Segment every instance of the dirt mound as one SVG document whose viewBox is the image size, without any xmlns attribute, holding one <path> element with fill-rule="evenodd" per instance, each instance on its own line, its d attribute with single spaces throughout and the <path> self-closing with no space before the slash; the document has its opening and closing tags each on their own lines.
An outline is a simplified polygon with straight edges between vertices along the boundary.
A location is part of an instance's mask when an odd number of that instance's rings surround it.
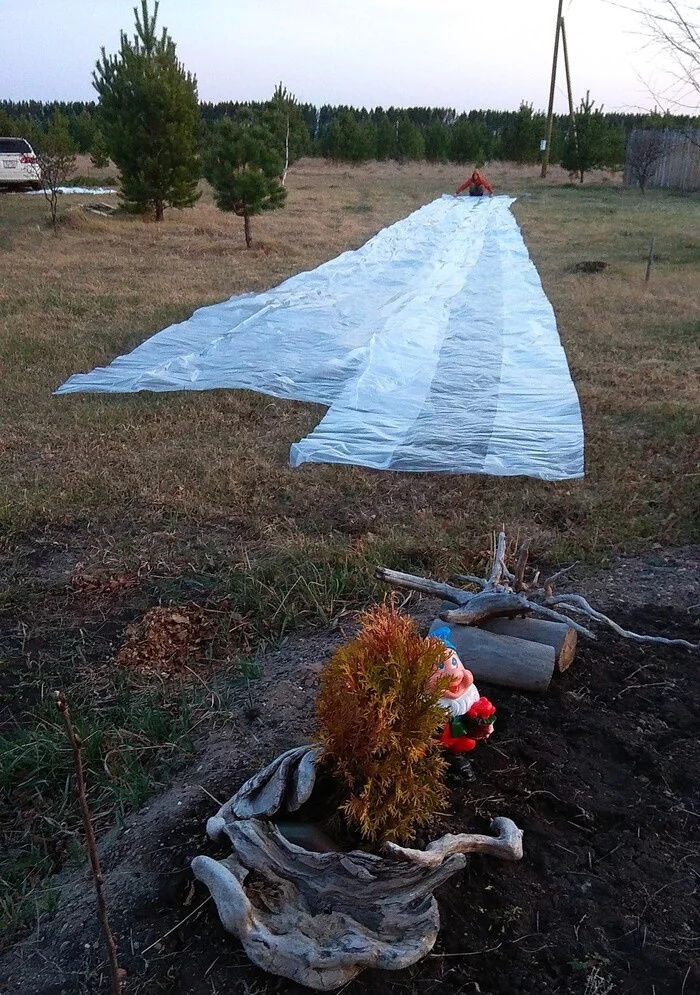
<svg viewBox="0 0 700 995">
<path fill-rule="evenodd" d="M 700 712 L 700 675 L 697 656 L 676 647 L 640 645 L 605 634 L 595 643 L 582 641 L 575 664 L 540 697 L 483 686 L 500 711 L 497 733 L 474 753 L 476 783 L 453 788 L 451 814 L 436 831 L 485 830 L 493 816 L 508 815 L 525 831 L 523 862 L 512 866 L 477 856 L 438 893 L 443 928 L 433 954 L 411 970 L 394 974 L 368 971 L 347 988 L 348 995 L 428 995 L 439 990 L 446 995 L 641 995 L 688 995 L 699 990 L 697 884 L 700 873 L 700 746 L 696 737 Z M 242 782 L 284 748 L 299 744 L 311 727 L 317 670 L 343 635 L 293 640 L 261 659 L 262 679 L 249 685 L 261 718 L 251 723 L 243 700 L 229 729 L 203 742 L 196 762 L 181 774 L 172 788 L 127 822 L 122 839 L 103 850 L 106 885 L 123 966 L 128 970 L 127 995 L 209 995 L 213 992 L 301 995 L 304 989 L 256 970 L 221 925 L 205 890 L 193 884 L 189 864 L 196 853 L 225 854 L 204 838 L 204 821 Z M 58 914 L 41 919 L 34 936 L 0 961 L 1 976 L 12 995 L 96 995 L 109 989 L 87 868 L 65 870 L 56 880 L 63 890 Z M 575 586 L 628 628 L 698 641 L 698 549 L 620 561 L 613 570 Z M 431 619 L 436 605 L 422 603 L 421 622 Z M 676 607 L 659 605 L 658 592 Z"/>
</svg>

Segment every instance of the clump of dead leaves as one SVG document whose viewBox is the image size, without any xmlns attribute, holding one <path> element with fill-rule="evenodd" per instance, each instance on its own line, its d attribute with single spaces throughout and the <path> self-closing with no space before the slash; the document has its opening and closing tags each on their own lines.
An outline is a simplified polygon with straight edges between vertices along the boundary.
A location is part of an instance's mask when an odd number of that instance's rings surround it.
<svg viewBox="0 0 700 995">
<path fill-rule="evenodd" d="M 105 594 L 127 589 L 137 586 L 141 575 L 141 571 L 122 571 L 113 573 L 94 567 L 87 567 L 81 562 L 76 565 L 69 579 L 69 583 L 74 590 L 84 593 L 99 594 Z"/>
<path fill-rule="evenodd" d="M 163 677 L 186 676 L 188 672 L 192 673 L 193 666 L 223 662 L 228 641 L 220 623 L 212 614 L 196 606 L 180 607 L 157 607 L 147 612 L 142 619 L 127 628 L 127 638 L 114 659 L 117 665 L 127 667 L 146 674 L 156 674 Z"/>
</svg>

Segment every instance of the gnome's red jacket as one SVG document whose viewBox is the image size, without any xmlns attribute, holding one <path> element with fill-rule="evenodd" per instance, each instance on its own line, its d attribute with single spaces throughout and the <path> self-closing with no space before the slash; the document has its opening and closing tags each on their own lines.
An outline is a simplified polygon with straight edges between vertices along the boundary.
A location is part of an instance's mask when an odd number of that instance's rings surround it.
<svg viewBox="0 0 700 995">
<path fill-rule="evenodd" d="M 488 699 L 482 696 L 471 707 L 465 715 L 454 718 L 446 724 L 442 731 L 439 741 L 450 753 L 459 753 L 468 752 L 474 749 L 478 740 L 488 738 L 493 730 L 493 723 L 496 709 Z"/>
<path fill-rule="evenodd" d="M 475 169 L 469 178 L 462 185 L 457 188 L 456 193 L 457 195 L 472 186 L 481 186 L 488 194 L 493 194 L 493 189 L 486 179 Z"/>
</svg>

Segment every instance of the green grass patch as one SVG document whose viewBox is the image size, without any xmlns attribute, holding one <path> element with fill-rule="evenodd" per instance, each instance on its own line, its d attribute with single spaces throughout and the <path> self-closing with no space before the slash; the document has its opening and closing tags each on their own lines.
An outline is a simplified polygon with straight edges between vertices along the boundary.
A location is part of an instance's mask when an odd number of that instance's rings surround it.
<svg viewBox="0 0 700 995">
<path fill-rule="evenodd" d="M 211 706 L 212 694 L 217 703 L 215 721 L 224 721 L 241 681 L 257 676 L 253 664 L 246 664 L 235 674 L 223 672 L 213 677 L 208 687 L 199 684 L 178 688 L 145 688 L 134 685 L 129 674 L 113 670 L 100 676 L 98 687 L 85 678 L 68 688 L 67 695 L 75 729 L 82 740 L 87 793 L 98 837 L 118 830 L 127 812 L 138 810 L 153 793 L 167 785 L 172 770 L 192 752 L 192 728 Z M 82 823 L 74 791 L 74 772 L 72 754 L 61 719 L 47 689 L 58 685 L 59 678 L 42 677 L 43 704 L 32 709 L 31 724 L 0 737 L 0 828 L 5 845 L 0 854 L 0 933 L 9 943 L 43 910 L 51 909 L 57 897 L 48 882 L 52 874 L 69 861 L 84 860 Z"/>
<path fill-rule="evenodd" d="M 374 212 L 374 207 L 371 203 L 365 202 L 354 204 L 348 204 L 343 206 L 343 211 L 354 214 L 365 214 Z"/>
</svg>

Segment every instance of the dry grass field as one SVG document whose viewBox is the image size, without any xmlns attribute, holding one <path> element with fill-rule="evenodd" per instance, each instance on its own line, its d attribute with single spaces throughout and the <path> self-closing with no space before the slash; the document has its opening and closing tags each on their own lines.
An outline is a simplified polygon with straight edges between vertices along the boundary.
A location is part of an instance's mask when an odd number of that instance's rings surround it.
<svg viewBox="0 0 700 995">
<path fill-rule="evenodd" d="M 155 754 L 131 753 L 119 785 L 103 773 L 102 756 L 138 736 L 141 743 L 183 743 L 193 727 L 192 711 L 174 705 L 172 692 L 136 686 L 109 666 L 126 624 L 159 602 L 214 604 L 224 625 L 237 618 L 240 653 L 301 625 L 329 625 L 376 593 L 371 572 L 376 563 L 438 573 L 478 565 L 493 527 L 504 523 L 515 534 L 532 537 L 534 554 L 555 563 L 574 558 L 603 563 L 615 552 L 694 541 L 700 536 L 700 198 L 624 189 L 608 176 L 594 175 L 581 187 L 556 169 L 543 184 L 536 169 L 495 165 L 484 170 L 499 191 L 519 195 L 514 211 L 554 309 L 580 399 L 586 436 L 586 477 L 581 482 L 545 483 L 526 479 L 383 473 L 343 466 L 288 467 L 288 447 L 318 423 L 320 409 L 240 391 L 53 397 L 51 391 L 71 374 L 104 364 L 195 309 L 242 292 L 263 289 L 352 247 L 461 181 L 460 168 L 412 164 L 351 167 L 306 160 L 290 170 L 288 207 L 253 220 L 254 249 L 246 251 L 240 219 L 218 213 L 207 190 L 192 211 L 168 211 L 162 225 L 124 216 L 101 218 L 81 210 L 87 197 L 66 197 L 58 237 L 47 228 L 43 198 L 0 194 L 0 724 L 5 802 L 0 817 L 11 838 L 2 918 L 12 930 L 39 907 L 44 875 L 66 859 L 76 815 L 64 787 L 69 767 L 60 729 L 46 702 L 47 690 L 62 682 L 94 748 L 90 766 L 93 803 L 106 819 L 143 800 L 154 786 Z M 586 259 L 609 264 L 600 275 L 579 274 L 573 267 Z M 651 281 L 644 281 L 648 243 L 653 234 L 657 253 Z"/>
<path fill-rule="evenodd" d="M 249 558 L 334 543 L 340 556 L 361 542 L 407 546 L 438 566 L 482 545 L 493 523 L 503 522 L 534 537 L 538 548 L 554 556 L 603 556 L 644 543 L 679 541 L 693 534 L 692 501 L 700 480 L 697 475 L 699 200 L 623 190 L 612 182 L 566 187 L 562 173 L 540 186 L 535 170 L 497 167 L 489 171 L 499 189 L 523 195 L 514 209 L 559 320 L 561 335 L 581 398 L 587 443 L 586 478 L 582 483 L 546 484 L 510 479 L 392 475 L 345 467 L 287 467 L 288 447 L 318 421 L 319 409 L 239 392 L 53 398 L 50 391 L 72 373 L 107 363 L 171 321 L 184 319 L 198 306 L 268 286 L 336 255 L 455 184 L 461 173 L 453 167 L 405 166 L 336 167 L 312 160 L 291 171 L 288 208 L 254 220 L 255 249 L 245 251 L 239 218 L 219 214 L 206 193 L 194 211 L 170 211 L 161 226 L 131 218 L 101 219 L 80 210 L 81 197 L 71 196 L 58 239 L 45 228 L 42 198 L 4 197 L 0 202 L 3 235 L 0 256 L 0 360 L 2 371 L 0 522 L 9 542 L 33 527 L 60 524 L 78 531 L 89 522 L 93 541 L 131 560 L 199 560 L 191 540 L 206 546 L 215 527 L 211 556 L 221 547 L 221 528 Z M 601 275 L 576 275 L 571 265 L 590 258 L 610 263 Z M 650 285 L 644 283 L 645 257 L 653 233 L 658 259 Z"/>
</svg>

